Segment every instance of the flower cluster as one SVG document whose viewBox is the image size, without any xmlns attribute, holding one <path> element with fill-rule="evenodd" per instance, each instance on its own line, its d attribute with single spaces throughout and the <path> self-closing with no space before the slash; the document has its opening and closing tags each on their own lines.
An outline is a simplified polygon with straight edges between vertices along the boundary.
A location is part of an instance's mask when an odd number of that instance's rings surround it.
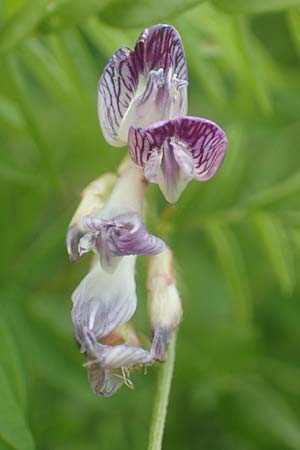
<svg viewBox="0 0 300 450">
<path fill-rule="evenodd" d="M 143 221 L 143 203 L 146 190 L 150 182 L 158 184 L 166 200 L 175 204 L 190 180 L 206 181 L 213 177 L 221 166 L 226 152 L 227 142 L 225 132 L 214 123 L 208 120 L 187 115 L 187 95 L 188 77 L 184 49 L 178 32 L 170 25 L 157 25 L 141 33 L 133 51 L 124 46 L 114 54 L 105 68 L 98 84 L 98 112 L 100 125 L 104 136 L 108 143 L 116 147 L 128 145 L 130 158 L 121 165 L 117 174 L 105 174 L 90 184 L 83 192 L 81 202 L 71 221 L 67 235 L 67 249 L 71 260 L 77 260 L 90 251 L 95 254 L 91 269 L 72 295 L 73 304 L 72 315 L 75 337 L 85 355 L 90 383 L 96 394 L 105 397 L 111 396 L 124 384 L 131 387 L 130 372 L 166 359 L 169 341 L 181 318 L 182 310 L 174 273 L 172 252 L 161 239 L 149 233 Z M 137 303 L 134 272 L 137 255 L 150 256 L 148 279 L 148 306 L 152 332 L 150 351 L 142 348 L 136 333 L 129 322 L 136 308 Z"/>
</svg>

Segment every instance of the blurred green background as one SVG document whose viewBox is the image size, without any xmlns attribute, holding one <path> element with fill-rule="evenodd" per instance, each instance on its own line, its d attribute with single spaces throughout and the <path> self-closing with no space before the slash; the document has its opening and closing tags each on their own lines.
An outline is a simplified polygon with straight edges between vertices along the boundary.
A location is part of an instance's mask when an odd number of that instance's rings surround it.
<svg viewBox="0 0 300 450">
<path fill-rule="evenodd" d="M 82 358 L 73 340 L 70 317 L 71 293 L 88 269 L 88 259 L 72 266 L 68 261 L 64 242 L 67 225 L 86 184 L 104 171 L 114 171 L 127 150 L 110 148 L 102 137 L 96 115 L 96 93 L 98 78 L 109 57 L 122 45 L 132 46 L 143 28 L 161 22 L 171 23 L 180 31 L 186 51 L 189 71 L 189 114 L 210 118 L 226 130 L 229 140 L 228 154 L 219 175 L 208 183 L 190 183 L 176 207 L 169 207 L 155 185 L 147 193 L 149 228 L 161 234 L 174 249 L 185 314 L 178 338 L 176 365 L 164 442 L 164 450 L 300 450 L 300 288 L 298 278 L 300 257 L 300 0 L 216 0 L 209 2 L 193 0 L 84 0 L 1 0 L 0 5 L 0 108 L 1 246 L 0 383 L 0 450 L 146 450 L 157 370 L 154 366 L 147 375 L 133 377 L 137 389 L 133 392 L 125 387 L 112 399 L 100 399 L 93 395 L 88 384 Z M 146 262 L 141 257 L 137 272 L 139 306 L 133 322 L 147 334 L 145 278 Z M 162 226 L 158 226 L 161 213 L 169 220 Z"/>
</svg>

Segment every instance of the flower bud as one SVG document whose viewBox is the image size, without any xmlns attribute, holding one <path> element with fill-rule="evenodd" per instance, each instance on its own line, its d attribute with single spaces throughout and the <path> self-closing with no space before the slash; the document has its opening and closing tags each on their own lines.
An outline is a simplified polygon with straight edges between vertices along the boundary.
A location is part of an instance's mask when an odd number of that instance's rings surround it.
<svg viewBox="0 0 300 450">
<path fill-rule="evenodd" d="M 182 316 L 182 310 L 181 301 L 177 290 L 173 264 L 173 256 L 170 249 L 166 248 L 163 252 L 158 255 L 151 257 L 150 262 L 148 276 L 148 307 L 150 318 L 152 334 L 152 343 L 151 352 L 155 360 L 165 361 L 169 342 L 173 332 L 179 324 Z"/>
</svg>

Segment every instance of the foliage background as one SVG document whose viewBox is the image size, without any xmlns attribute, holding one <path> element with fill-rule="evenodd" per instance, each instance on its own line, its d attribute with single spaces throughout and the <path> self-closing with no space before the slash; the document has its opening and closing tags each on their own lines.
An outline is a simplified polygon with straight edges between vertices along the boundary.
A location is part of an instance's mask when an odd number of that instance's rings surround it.
<svg viewBox="0 0 300 450">
<path fill-rule="evenodd" d="M 186 49 L 190 76 L 189 113 L 214 120 L 228 132 L 230 145 L 224 165 L 218 176 L 207 184 L 190 183 L 177 206 L 169 208 L 154 185 L 148 194 L 149 225 L 167 239 L 176 255 L 185 313 L 178 340 L 176 366 L 163 448 L 173 450 L 205 449 L 222 450 L 300 450 L 300 338 L 299 315 L 300 214 L 299 203 L 300 177 L 300 0 L 216 0 L 209 2 L 193 0 L 96 0 L 5 0 L 0 3 L 0 114 L 1 238 L 0 395 L 0 450 L 29 450 L 140 450 L 146 448 L 157 369 L 152 367 L 147 377 L 135 377 L 135 392 L 123 388 L 118 395 L 108 400 L 99 399 L 90 392 L 82 359 L 73 341 L 70 317 L 70 294 L 88 269 L 88 260 L 72 266 L 68 262 L 64 245 L 66 227 L 84 186 L 101 173 L 114 169 L 126 151 L 109 148 L 102 138 L 96 115 L 96 87 L 99 76 L 110 55 L 122 45 L 132 46 L 143 28 L 159 22 L 172 23 L 180 31 Z M 146 332 L 145 261 L 141 259 L 137 271 L 139 303 L 134 323 Z M 167 209 L 168 223 L 159 223 L 159 215 Z"/>
</svg>

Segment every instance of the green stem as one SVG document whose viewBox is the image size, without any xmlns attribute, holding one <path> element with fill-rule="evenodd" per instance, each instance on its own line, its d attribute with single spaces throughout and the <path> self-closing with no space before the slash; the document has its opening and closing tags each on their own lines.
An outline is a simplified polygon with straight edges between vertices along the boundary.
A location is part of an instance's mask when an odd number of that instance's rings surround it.
<svg viewBox="0 0 300 450">
<path fill-rule="evenodd" d="M 164 430 L 170 391 L 174 368 L 175 358 L 176 334 L 175 332 L 170 343 L 167 360 L 160 368 L 157 381 L 157 386 L 150 428 L 148 450 L 161 450 Z"/>
</svg>

